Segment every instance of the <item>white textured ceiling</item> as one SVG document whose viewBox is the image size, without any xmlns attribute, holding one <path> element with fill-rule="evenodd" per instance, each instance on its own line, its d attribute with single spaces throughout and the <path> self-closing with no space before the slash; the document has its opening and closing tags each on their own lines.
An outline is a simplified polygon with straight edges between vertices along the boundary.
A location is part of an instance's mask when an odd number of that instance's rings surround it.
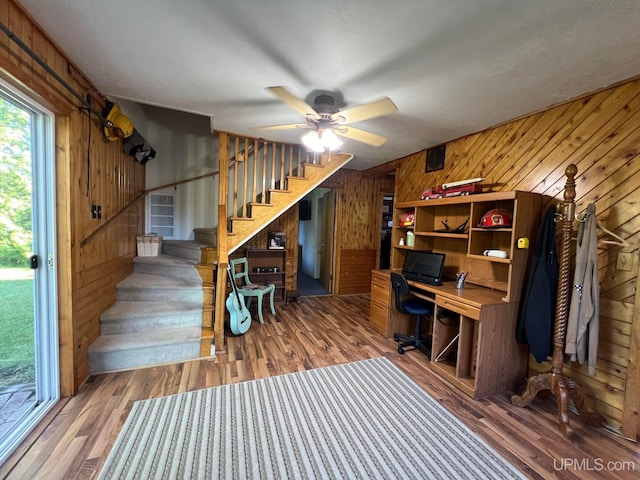
<svg viewBox="0 0 640 480">
<path fill-rule="evenodd" d="M 356 154 L 350 168 L 364 169 L 503 122 L 640 74 L 640 0 L 568 0 L 190 0 L 21 0 L 22 4 L 105 95 L 214 117 L 215 129 L 298 143 L 301 131 L 256 132 L 249 129 L 253 126 L 301 122 L 303 117 L 264 90 L 266 86 L 282 85 L 301 98 L 312 103 L 311 93 L 318 90 L 338 91 L 346 108 L 387 96 L 398 106 L 399 113 L 353 125 L 388 137 L 390 141 L 378 148 L 347 140 L 341 150 Z"/>
</svg>

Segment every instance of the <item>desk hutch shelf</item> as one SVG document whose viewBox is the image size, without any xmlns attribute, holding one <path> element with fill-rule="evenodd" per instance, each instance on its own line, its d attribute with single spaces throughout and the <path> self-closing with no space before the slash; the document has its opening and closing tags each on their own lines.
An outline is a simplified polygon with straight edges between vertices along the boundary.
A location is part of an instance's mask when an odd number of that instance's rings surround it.
<svg viewBox="0 0 640 480">
<path fill-rule="evenodd" d="M 406 250 L 428 250 L 447 254 L 444 275 L 455 279 L 455 273 L 468 272 L 467 282 L 492 288 L 503 293 L 506 302 L 519 300 L 529 255 L 529 249 L 516 247 L 518 238 L 532 238 L 539 222 L 541 196 L 530 192 L 507 191 L 446 198 L 396 203 L 394 225 L 399 225 L 401 216 L 408 213 L 415 213 L 415 224 L 410 227 L 396 226 L 393 230 L 392 269 L 401 269 L 406 255 Z M 505 209 L 513 213 L 512 226 L 503 228 L 479 228 L 483 215 L 489 211 L 498 208 Z M 482 254 L 489 249 L 506 251 L 507 258 L 491 257 Z M 406 246 L 407 231 L 413 231 L 415 238 L 414 247 Z M 461 232 L 451 231 L 466 223 L 466 229 Z M 406 244 L 400 246 L 400 238 Z"/>
<path fill-rule="evenodd" d="M 454 282 L 446 282 L 441 286 L 429 286 L 410 281 L 414 294 L 434 304 L 431 359 L 425 361 L 434 371 L 474 399 L 516 388 L 526 377 L 527 349 L 515 342 L 515 327 L 524 280 L 531 253 L 528 248 L 518 248 L 518 238 L 534 239 L 540 219 L 541 196 L 530 192 L 511 191 L 409 202 L 395 203 L 391 270 L 373 271 L 370 321 L 373 328 L 390 338 L 394 332 L 407 332 L 411 319 L 395 310 L 395 298 L 390 286 L 390 271 L 401 271 L 408 250 L 428 250 L 446 254 L 444 277 L 455 277 L 455 273 L 468 272 L 466 288 L 458 290 Z M 484 214 L 496 208 L 512 211 L 512 225 L 492 229 L 478 227 Z M 483 252 L 490 249 L 506 251 L 506 258 L 485 256 Z M 400 220 L 410 213 L 415 215 L 415 223 L 409 226 L 400 226 Z M 408 231 L 414 233 L 414 246 L 400 245 L 400 238 L 406 243 Z"/>
</svg>

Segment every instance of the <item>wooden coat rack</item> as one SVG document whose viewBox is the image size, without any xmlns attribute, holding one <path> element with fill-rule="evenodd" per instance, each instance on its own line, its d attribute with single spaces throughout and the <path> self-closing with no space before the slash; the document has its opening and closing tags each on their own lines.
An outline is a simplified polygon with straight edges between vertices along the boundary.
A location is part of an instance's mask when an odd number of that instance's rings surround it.
<svg viewBox="0 0 640 480">
<path fill-rule="evenodd" d="M 573 430 L 569 422 L 568 407 L 571 398 L 582 419 L 592 426 L 600 427 L 604 424 L 605 418 L 597 413 L 589 412 L 585 404 L 585 396 L 581 387 L 574 381 L 563 374 L 564 355 L 569 304 L 570 300 L 570 271 L 573 224 L 575 213 L 575 177 L 577 173 L 577 167 L 571 163 L 566 169 L 567 180 L 565 185 L 561 224 L 561 243 L 558 288 L 558 294 L 556 304 L 556 315 L 554 328 L 552 366 L 549 371 L 529 378 L 525 391 L 521 396 L 517 395 L 512 396 L 511 400 L 514 405 L 523 407 L 528 405 L 540 391 L 548 390 L 556 396 L 558 406 L 559 428 L 567 438 L 572 434 Z"/>
</svg>

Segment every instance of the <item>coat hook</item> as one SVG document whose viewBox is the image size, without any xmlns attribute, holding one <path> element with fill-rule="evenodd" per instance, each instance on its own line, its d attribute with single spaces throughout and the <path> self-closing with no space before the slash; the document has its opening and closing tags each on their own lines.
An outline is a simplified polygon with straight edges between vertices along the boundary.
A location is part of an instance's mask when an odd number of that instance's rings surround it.
<svg viewBox="0 0 640 480">
<path fill-rule="evenodd" d="M 582 223 L 583 223 L 586 221 L 588 213 L 584 212 L 586 213 L 581 214 L 575 213 L 574 216 L 576 221 Z M 581 216 L 582 214 L 582 218 Z"/>
</svg>

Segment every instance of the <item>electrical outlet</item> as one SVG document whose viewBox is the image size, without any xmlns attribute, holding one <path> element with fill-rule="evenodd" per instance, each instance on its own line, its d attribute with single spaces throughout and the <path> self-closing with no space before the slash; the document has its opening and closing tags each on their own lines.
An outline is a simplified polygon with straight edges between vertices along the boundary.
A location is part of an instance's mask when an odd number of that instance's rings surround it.
<svg viewBox="0 0 640 480">
<path fill-rule="evenodd" d="M 616 269 L 623 271 L 631 271 L 633 266 L 633 256 L 629 253 L 623 252 L 619 252 L 617 258 Z"/>
</svg>

